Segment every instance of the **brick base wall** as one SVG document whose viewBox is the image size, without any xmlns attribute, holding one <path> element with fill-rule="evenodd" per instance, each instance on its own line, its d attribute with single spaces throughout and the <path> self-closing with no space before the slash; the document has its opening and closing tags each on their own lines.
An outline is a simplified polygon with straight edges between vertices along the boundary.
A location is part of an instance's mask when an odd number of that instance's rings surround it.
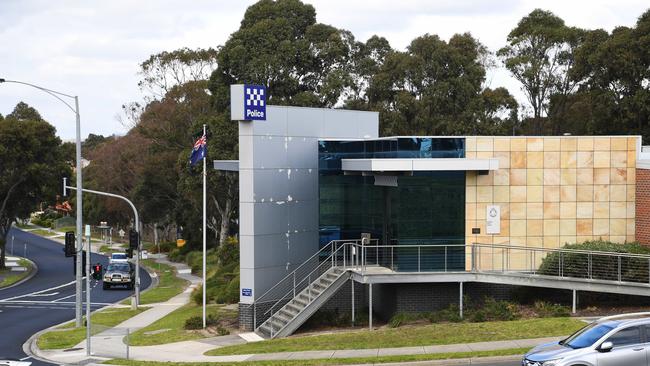
<svg viewBox="0 0 650 366">
<path fill-rule="evenodd" d="M 640 243 L 646 245 L 650 245 L 650 169 L 636 169 L 636 213 L 635 232 L 636 240 Z"/>
</svg>

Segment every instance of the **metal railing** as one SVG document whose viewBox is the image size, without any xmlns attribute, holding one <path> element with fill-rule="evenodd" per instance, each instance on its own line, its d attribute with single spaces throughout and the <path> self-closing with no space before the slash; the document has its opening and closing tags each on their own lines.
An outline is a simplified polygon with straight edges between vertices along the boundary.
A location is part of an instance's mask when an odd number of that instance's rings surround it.
<svg viewBox="0 0 650 366">
<path fill-rule="evenodd" d="M 514 273 L 533 275 L 606 281 L 626 282 L 650 284 L 650 255 L 555 248 L 528 247 L 492 244 L 482 244 L 460 245 L 456 244 L 412 245 L 386 245 L 364 246 L 353 244 L 361 254 L 359 270 L 366 272 L 369 267 L 381 267 L 397 272 L 469 272 Z"/>
<path fill-rule="evenodd" d="M 365 274 L 373 270 L 399 272 L 429 273 L 434 272 L 469 272 L 515 274 L 591 280 L 650 284 L 650 255 L 554 248 L 529 247 L 493 244 L 443 244 L 437 243 L 405 245 L 379 245 L 378 240 L 374 239 L 368 244 L 362 245 L 361 240 L 336 240 L 331 242 L 299 266 L 274 286 L 255 300 L 253 307 L 255 329 L 274 314 L 293 298 L 305 291 L 308 302 L 312 301 L 312 283 L 333 267 L 355 270 Z M 271 323 L 272 332 L 276 331 Z"/>
<path fill-rule="evenodd" d="M 567 249 L 557 248 L 558 249 L 499 245 L 473 244 L 471 252 L 471 270 L 481 272 L 517 272 L 535 275 L 594 280 L 639 283 L 650 284 L 650 255 L 612 252 Z"/>
<path fill-rule="evenodd" d="M 255 299 L 253 303 L 248 306 L 253 306 L 253 324 L 255 329 L 272 315 L 286 304 L 290 300 L 307 288 L 318 278 L 329 269 L 335 266 L 346 266 L 351 257 L 350 251 L 350 245 L 361 245 L 361 240 L 333 240 L 301 264 L 293 271 L 264 293 Z M 377 243 L 378 239 L 372 239 L 369 243 Z"/>
</svg>

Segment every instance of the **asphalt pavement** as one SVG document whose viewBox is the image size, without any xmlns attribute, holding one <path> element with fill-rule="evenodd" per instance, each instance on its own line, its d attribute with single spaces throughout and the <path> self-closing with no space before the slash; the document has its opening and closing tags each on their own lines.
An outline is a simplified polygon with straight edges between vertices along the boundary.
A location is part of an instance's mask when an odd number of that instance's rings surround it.
<svg viewBox="0 0 650 366">
<path fill-rule="evenodd" d="M 0 290 L 0 358 L 23 359 L 37 365 L 51 365 L 30 358 L 22 351 L 22 346 L 35 332 L 75 318 L 75 287 L 73 269 L 73 259 L 65 257 L 60 243 L 13 228 L 7 236 L 7 253 L 27 257 L 37 265 L 39 271 L 31 279 L 17 286 Z M 130 297 L 132 291 L 121 289 L 103 290 L 100 282 L 91 279 L 91 309 L 95 310 Z M 92 252 L 90 264 L 101 263 L 105 269 L 109 258 Z M 150 286 L 151 280 L 147 272 L 141 269 L 141 291 Z M 12 253 L 12 235 L 14 253 Z M 85 301 L 85 290 L 83 298 Z"/>
</svg>

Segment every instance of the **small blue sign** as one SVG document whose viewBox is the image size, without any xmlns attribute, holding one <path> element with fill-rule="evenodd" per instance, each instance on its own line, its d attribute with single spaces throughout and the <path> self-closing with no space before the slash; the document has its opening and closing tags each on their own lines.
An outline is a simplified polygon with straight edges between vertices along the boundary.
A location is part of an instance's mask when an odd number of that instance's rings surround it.
<svg viewBox="0 0 650 366">
<path fill-rule="evenodd" d="M 244 116 L 245 120 L 266 120 L 266 87 L 261 85 L 244 84 Z"/>
<path fill-rule="evenodd" d="M 248 288 L 241 288 L 242 296 L 246 296 L 248 297 L 252 296 L 252 289 Z"/>
</svg>

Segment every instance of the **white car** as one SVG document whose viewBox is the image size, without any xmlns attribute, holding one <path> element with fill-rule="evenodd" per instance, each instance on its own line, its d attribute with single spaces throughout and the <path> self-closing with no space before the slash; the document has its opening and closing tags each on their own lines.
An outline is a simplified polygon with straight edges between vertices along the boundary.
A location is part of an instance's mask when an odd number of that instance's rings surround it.
<svg viewBox="0 0 650 366">
<path fill-rule="evenodd" d="M 127 253 L 116 252 L 114 253 L 112 253 L 110 259 L 109 258 L 109 263 L 128 263 L 128 259 L 129 259 L 126 254 Z"/>
</svg>

